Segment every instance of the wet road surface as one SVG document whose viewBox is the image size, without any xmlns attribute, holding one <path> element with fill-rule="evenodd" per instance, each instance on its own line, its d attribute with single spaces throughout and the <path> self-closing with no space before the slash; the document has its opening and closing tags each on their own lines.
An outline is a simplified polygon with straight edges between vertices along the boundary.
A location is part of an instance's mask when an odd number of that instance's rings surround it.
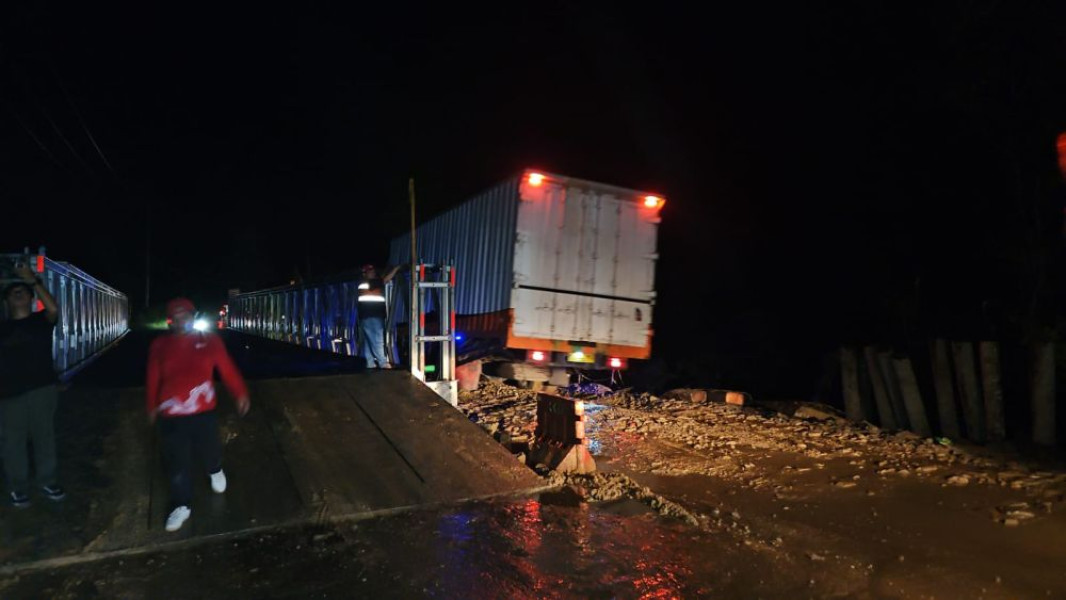
<svg viewBox="0 0 1066 600">
<path fill-rule="evenodd" d="M 442 510 L 415 510 L 400 515 L 350 522 L 290 528 L 192 548 L 132 556 L 25 574 L 2 589 L 5 598 L 248 598 L 656 598 L 705 597 L 716 592 L 732 597 L 748 597 L 760 584 L 737 576 L 730 564 L 739 560 L 741 552 L 717 545 L 711 535 L 676 522 L 667 522 L 636 503 L 622 502 L 607 506 L 582 505 L 562 494 L 549 494 L 505 502 L 473 503 Z M 808 589 L 806 580 L 795 583 L 797 592 Z"/>
<path fill-rule="evenodd" d="M 579 484 L 553 491 L 350 515 L 312 514 L 297 522 L 268 522 L 228 534 L 189 530 L 185 536 L 160 537 L 155 543 L 86 554 L 101 529 L 101 495 L 124 471 L 100 458 L 114 455 L 123 408 L 113 387 L 140 385 L 142 373 L 128 367 L 147 346 L 147 337 L 133 337 L 87 371 L 63 397 L 61 471 L 73 490 L 83 490 L 59 505 L 37 499 L 29 512 L 0 507 L 0 598 L 762 598 L 1066 598 L 1066 518 L 1057 509 L 1012 529 L 989 517 L 991 508 L 1020 499 L 1022 491 L 1007 487 L 947 487 L 935 481 L 876 475 L 860 470 L 853 455 L 815 458 L 740 443 L 721 456 L 665 442 L 670 415 L 594 407 L 591 413 L 604 422 L 590 424 L 600 470 L 627 474 L 638 484 L 655 490 L 635 499 L 593 502 Z M 359 372 L 359 361 L 233 336 L 231 347 L 250 378 L 273 376 L 274 368 L 290 375 Z M 661 499 L 675 501 L 696 516 L 694 525 L 654 511 Z M 261 498 L 262 511 L 275 506 L 281 515 L 303 500 L 273 492 Z M 659 436 L 638 432 L 640 413 L 662 431 Z M 759 432 L 758 414 L 738 413 L 737 420 Z M 715 437 L 731 432 L 720 414 Z M 878 454 L 872 441 L 863 451 Z"/>
</svg>

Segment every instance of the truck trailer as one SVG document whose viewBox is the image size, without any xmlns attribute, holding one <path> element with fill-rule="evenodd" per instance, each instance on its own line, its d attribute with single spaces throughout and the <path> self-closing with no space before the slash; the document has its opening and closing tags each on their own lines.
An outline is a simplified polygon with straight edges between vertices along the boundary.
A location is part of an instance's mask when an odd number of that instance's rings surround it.
<svg viewBox="0 0 1066 600">
<path fill-rule="evenodd" d="M 424 263 L 453 264 L 456 272 L 455 293 L 456 330 L 461 338 L 460 346 L 488 342 L 506 351 L 517 363 L 540 368 L 555 380 L 569 369 L 626 369 L 630 359 L 648 359 L 652 350 L 657 231 L 664 199 L 661 195 L 535 170 L 526 170 L 416 227 L 417 260 Z M 391 240 L 389 262 L 394 265 L 410 263 L 411 244 L 409 231 Z M 406 309 L 393 311 L 398 323 L 404 322 Z"/>
</svg>

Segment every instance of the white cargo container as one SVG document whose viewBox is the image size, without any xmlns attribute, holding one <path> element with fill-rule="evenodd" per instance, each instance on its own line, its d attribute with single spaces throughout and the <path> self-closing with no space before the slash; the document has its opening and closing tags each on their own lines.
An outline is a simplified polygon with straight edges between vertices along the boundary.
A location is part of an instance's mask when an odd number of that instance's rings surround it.
<svg viewBox="0 0 1066 600">
<path fill-rule="evenodd" d="M 527 169 L 521 176 L 502 183 L 417 227 L 418 259 L 429 264 L 453 260 L 457 270 L 456 295 L 457 327 L 466 340 L 495 339 L 508 349 L 524 351 L 529 362 L 558 366 L 624 368 L 628 359 L 650 357 L 654 306 L 657 227 L 663 199 L 660 195 Z M 409 263 L 410 237 L 408 233 L 391 241 L 390 264 Z M 394 312 L 403 321 L 404 309 Z"/>
</svg>

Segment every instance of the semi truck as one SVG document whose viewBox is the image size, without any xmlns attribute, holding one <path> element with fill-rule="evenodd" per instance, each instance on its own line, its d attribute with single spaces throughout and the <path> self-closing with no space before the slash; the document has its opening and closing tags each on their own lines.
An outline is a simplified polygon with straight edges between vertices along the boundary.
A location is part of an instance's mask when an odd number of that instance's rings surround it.
<svg viewBox="0 0 1066 600">
<path fill-rule="evenodd" d="M 516 379 L 563 383 L 571 370 L 628 369 L 630 359 L 648 359 L 652 353 L 657 232 L 665 199 L 658 193 L 635 190 L 532 169 L 528 169 L 470 198 L 416 228 L 416 258 L 421 263 L 453 264 L 455 272 L 455 327 L 462 357 L 464 347 L 495 347 L 502 350 L 522 372 Z M 410 263 L 411 235 L 409 231 L 391 240 L 389 262 L 394 265 Z M 404 323 L 407 310 L 398 305 L 393 312 L 397 323 Z"/>
</svg>

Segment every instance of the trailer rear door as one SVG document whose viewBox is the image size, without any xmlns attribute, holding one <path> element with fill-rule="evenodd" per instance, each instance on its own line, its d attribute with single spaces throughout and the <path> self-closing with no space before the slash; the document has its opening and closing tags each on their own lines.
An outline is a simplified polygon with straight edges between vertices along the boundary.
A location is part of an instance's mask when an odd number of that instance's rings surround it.
<svg viewBox="0 0 1066 600">
<path fill-rule="evenodd" d="M 548 176 L 538 185 L 531 185 L 527 176 L 520 189 L 521 199 L 518 211 L 515 250 L 515 289 L 511 297 L 515 317 L 513 332 L 515 336 L 548 339 L 580 341 L 639 347 L 647 345 L 654 297 L 654 273 L 658 210 L 644 206 L 641 193 L 582 181 Z"/>
</svg>

